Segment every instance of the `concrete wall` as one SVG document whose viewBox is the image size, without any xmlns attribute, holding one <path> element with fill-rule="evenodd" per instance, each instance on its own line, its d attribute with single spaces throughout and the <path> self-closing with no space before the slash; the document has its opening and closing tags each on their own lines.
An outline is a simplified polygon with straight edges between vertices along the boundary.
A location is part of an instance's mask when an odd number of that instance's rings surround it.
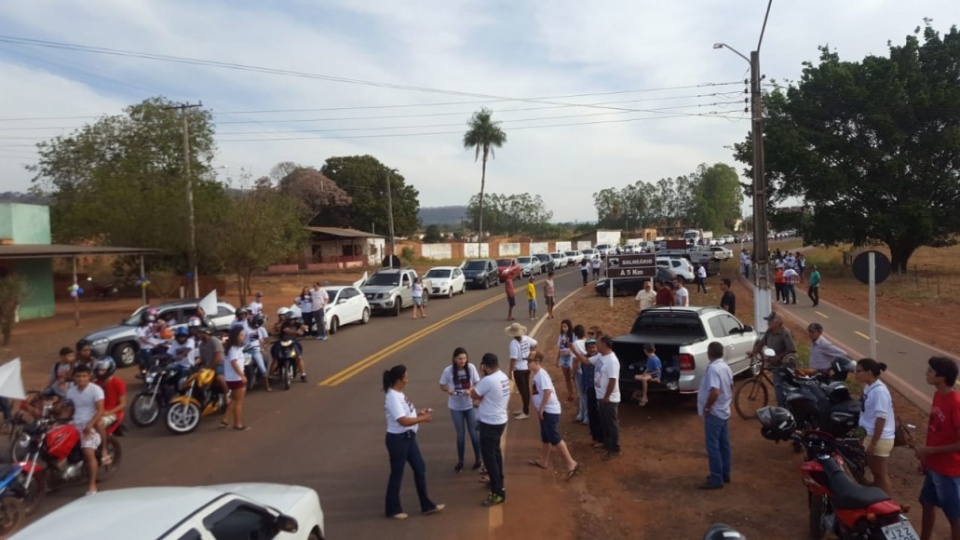
<svg viewBox="0 0 960 540">
<path fill-rule="evenodd" d="M 49 218 L 49 210 L 47 206 L 12 203 L 0 203 L 0 238 L 10 239 L 16 244 L 51 244 L 51 232 Z"/>
<path fill-rule="evenodd" d="M 27 291 L 25 297 L 21 301 L 19 309 L 19 316 L 21 320 L 49 317 L 55 315 L 53 267 L 51 259 L 23 259 L 15 261 L 15 273 L 27 279 Z"/>
<path fill-rule="evenodd" d="M 565 241 L 561 242 L 557 241 L 559 242 L 555 242 L 555 251 L 567 251 L 572 250 L 571 243 L 570 241 Z"/>
<path fill-rule="evenodd" d="M 585 249 L 592 248 L 592 243 L 588 240 L 585 241 L 581 240 L 576 242 L 576 248 L 577 250 L 581 250 Z"/>
<path fill-rule="evenodd" d="M 510 257 L 517 256 L 521 255 L 521 244 L 514 242 L 507 243 L 500 243 L 498 249 L 499 253 L 498 257 Z"/>
<path fill-rule="evenodd" d="M 488 258 L 490 255 L 490 246 L 486 243 L 479 244 L 479 253 L 478 251 L 478 243 L 464 243 L 463 246 L 464 258 Z"/>
<path fill-rule="evenodd" d="M 613 245 L 618 245 L 620 241 L 621 235 L 621 231 L 617 230 L 596 230 L 596 243 L 599 244 L 607 243 Z"/>
<path fill-rule="evenodd" d="M 423 244 L 421 248 L 422 253 L 421 256 L 428 259 L 449 259 L 453 258 L 451 244 Z"/>
<path fill-rule="evenodd" d="M 549 242 L 533 242 L 529 244 L 529 254 L 533 255 L 538 254 L 543 254 L 550 253 L 549 246 Z"/>
</svg>

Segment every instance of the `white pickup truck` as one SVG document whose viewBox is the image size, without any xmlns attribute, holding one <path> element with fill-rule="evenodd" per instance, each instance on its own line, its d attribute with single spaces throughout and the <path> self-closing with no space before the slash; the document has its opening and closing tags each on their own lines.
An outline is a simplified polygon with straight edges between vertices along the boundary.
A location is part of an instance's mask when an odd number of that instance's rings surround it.
<svg viewBox="0 0 960 540">
<path fill-rule="evenodd" d="M 683 393 L 696 393 L 708 363 L 707 347 L 710 342 L 717 341 L 724 345 L 726 361 L 735 375 L 750 368 L 748 355 L 758 337 L 755 330 L 721 308 L 715 307 L 659 307 L 645 310 L 637 316 L 630 333 L 617 337 L 613 341 L 613 349 L 621 363 L 620 384 L 624 392 L 640 388 L 640 383 L 635 380 L 635 375 L 642 373 L 646 366 L 646 357 L 643 351 L 644 343 L 653 343 L 663 366 L 661 383 L 650 385 L 650 391 L 671 391 Z"/>
<path fill-rule="evenodd" d="M 382 268 L 376 272 L 359 287 L 367 300 L 373 312 L 388 312 L 395 316 L 399 315 L 402 309 L 413 306 L 412 293 L 412 286 L 417 276 L 417 272 L 412 268 Z M 425 306 L 428 300 L 431 280 L 424 278 L 422 283 L 423 287 L 423 294 L 422 299 Z"/>
</svg>

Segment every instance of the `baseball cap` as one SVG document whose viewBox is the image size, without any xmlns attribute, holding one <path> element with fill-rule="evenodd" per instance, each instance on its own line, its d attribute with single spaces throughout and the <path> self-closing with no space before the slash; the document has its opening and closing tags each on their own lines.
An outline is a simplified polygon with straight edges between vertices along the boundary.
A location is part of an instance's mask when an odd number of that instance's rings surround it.
<svg viewBox="0 0 960 540">
<path fill-rule="evenodd" d="M 782 318 L 774 311 L 772 311 L 768 316 L 763 318 L 765 320 L 769 322 L 775 320 L 782 323 Z"/>
<path fill-rule="evenodd" d="M 592 339 L 588 339 L 585 341 L 585 345 L 596 344 L 597 342 L 595 339 L 591 338 Z"/>
</svg>

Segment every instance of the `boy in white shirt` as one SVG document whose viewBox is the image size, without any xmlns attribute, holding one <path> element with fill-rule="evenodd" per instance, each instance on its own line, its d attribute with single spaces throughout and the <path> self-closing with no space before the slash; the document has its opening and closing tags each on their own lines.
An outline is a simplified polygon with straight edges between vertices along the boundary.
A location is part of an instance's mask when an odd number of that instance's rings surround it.
<svg viewBox="0 0 960 540">
<path fill-rule="evenodd" d="M 528 464 L 543 469 L 547 469 L 551 452 L 554 447 L 558 449 L 566 464 L 566 470 L 565 479 L 569 481 L 579 470 L 578 462 L 574 461 L 567 446 L 560 435 L 559 424 L 561 412 L 561 406 L 556 394 L 556 390 L 548 373 L 542 369 L 543 353 L 535 352 L 529 360 L 529 367 L 533 374 L 532 387 L 532 395 L 534 408 L 540 420 L 540 432 L 542 447 L 540 459 L 529 460 Z"/>
</svg>

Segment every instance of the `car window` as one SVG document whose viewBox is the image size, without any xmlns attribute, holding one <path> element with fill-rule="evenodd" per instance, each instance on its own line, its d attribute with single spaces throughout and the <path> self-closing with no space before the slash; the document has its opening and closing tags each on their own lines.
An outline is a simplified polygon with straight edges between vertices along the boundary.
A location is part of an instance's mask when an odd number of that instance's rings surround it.
<svg viewBox="0 0 960 540">
<path fill-rule="evenodd" d="M 223 317 L 233 315 L 235 313 L 225 306 L 220 305 L 218 306 L 217 315 L 219 317 Z"/>
<path fill-rule="evenodd" d="M 479 261 L 473 260 L 475 261 L 469 261 L 464 265 L 464 269 L 469 270 L 482 270 L 487 267 L 487 263 L 484 261 Z"/>
<path fill-rule="evenodd" d="M 709 320 L 709 325 L 712 333 L 715 337 L 719 337 L 726 336 L 727 334 L 724 329 L 719 317 L 714 317 Z"/>
<path fill-rule="evenodd" d="M 456 279 L 456 277 L 460 277 L 462 275 L 462 271 L 458 268 L 455 268 L 453 272 L 453 275 Z"/>
<path fill-rule="evenodd" d="M 359 293 L 353 288 L 346 288 L 341 290 L 340 294 L 340 298 L 349 299 L 358 296 Z"/>
<path fill-rule="evenodd" d="M 218 540 L 251 539 L 272 539 L 277 535 L 278 531 L 273 517 L 259 509 L 244 504 L 234 507 L 224 514 L 216 513 L 204 520 L 204 524 L 213 536 Z"/>
<path fill-rule="evenodd" d="M 731 335 L 735 333 L 739 334 L 742 327 L 739 323 L 737 319 L 731 315 L 727 314 L 722 314 L 716 319 L 719 319 L 726 335 Z"/>
<path fill-rule="evenodd" d="M 410 278 L 409 274 L 403 274 L 402 279 L 402 285 L 405 286 L 410 286 Z"/>
</svg>

